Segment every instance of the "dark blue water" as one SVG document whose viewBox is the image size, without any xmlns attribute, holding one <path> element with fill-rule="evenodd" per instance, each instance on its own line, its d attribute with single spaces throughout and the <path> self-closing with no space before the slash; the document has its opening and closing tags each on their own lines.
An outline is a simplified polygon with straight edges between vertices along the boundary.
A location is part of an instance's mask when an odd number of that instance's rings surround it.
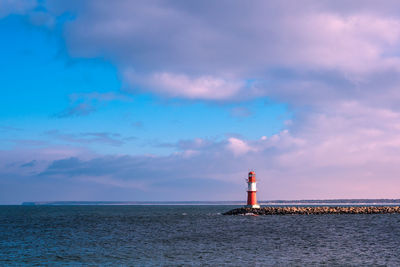
<svg viewBox="0 0 400 267">
<path fill-rule="evenodd" d="M 242 266 L 295 265 L 299 266 L 322 265 L 355 265 L 362 266 L 371 265 L 400 266 L 400 214 L 359 215 L 305 215 L 283 216 L 224 216 L 219 214 L 234 207 L 231 206 L 0 206 L 0 265 L 115 265 L 148 266 L 204 265 L 217 266 L 225 265 Z"/>
</svg>

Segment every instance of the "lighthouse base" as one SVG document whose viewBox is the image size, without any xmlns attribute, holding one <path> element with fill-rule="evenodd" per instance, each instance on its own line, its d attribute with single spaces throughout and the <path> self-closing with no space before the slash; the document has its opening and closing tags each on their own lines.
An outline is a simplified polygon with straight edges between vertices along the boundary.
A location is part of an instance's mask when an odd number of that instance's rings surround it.
<svg viewBox="0 0 400 267">
<path fill-rule="evenodd" d="M 254 205 L 247 205 L 244 207 L 249 208 L 260 208 L 260 205 L 256 204 Z"/>
</svg>

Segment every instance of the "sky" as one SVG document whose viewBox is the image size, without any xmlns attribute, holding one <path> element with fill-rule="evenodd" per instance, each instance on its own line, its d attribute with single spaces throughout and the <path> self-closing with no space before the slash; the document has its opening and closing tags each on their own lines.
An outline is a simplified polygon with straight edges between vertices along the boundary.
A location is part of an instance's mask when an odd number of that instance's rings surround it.
<svg viewBox="0 0 400 267">
<path fill-rule="evenodd" d="M 259 200 L 357 198 L 400 198 L 400 3 L 396 1 L 281 0 L 227 1 L 171 1 L 155 0 L 141 1 L 119 0 L 110 2 L 105 0 L 54 1 L 50 0 L 0 0 L 0 204 L 16 204 L 27 201 L 183 201 L 246 200 L 246 176 L 249 169 L 257 172 Z"/>
</svg>

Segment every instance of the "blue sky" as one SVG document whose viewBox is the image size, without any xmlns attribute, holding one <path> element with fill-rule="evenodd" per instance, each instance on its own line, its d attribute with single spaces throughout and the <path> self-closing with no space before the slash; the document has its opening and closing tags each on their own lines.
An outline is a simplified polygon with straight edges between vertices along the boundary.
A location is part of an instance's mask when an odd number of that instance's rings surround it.
<svg viewBox="0 0 400 267">
<path fill-rule="evenodd" d="M 377 7 L 374 3 L 356 1 L 350 6 L 344 2 L 304 0 L 300 3 L 287 1 L 255 1 L 251 4 L 224 1 L 195 3 L 153 0 L 144 2 L 118 1 L 112 4 L 101 1 L 25 1 L 0 0 L 0 91 L 0 203 L 18 203 L 24 201 L 51 200 L 245 200 L 243 179 L 249 169 L 255 169 L 261 181 L 259 199 L 272 199 L 400 197 L 394 186 L 400 182 L 397 178 L 400 114 L 398 108 L 399 69 L 400 19 L 394 11 L 399 4 L 390 1 Z"/>
<path fill-rule="evenodd" d="M 141 153 L 168 154 L 175 150 L 171 147 L 159 145 L 177 142 L 182 139 L 205 138 L 203 139 L 221 140 L 230 135 L 253 139 L 279 132 L 283 127 L 283 122 L 291 117 L 285 104 L 270 101 L 266 98 L 216 103 L 207 103 L 203 101 L 161 97 L 151 93 L 127 93 L 115 67 L 112 63 L 100 58 L 87 59 L 73 58 L 69 56 L 57 31 L 52 32 L 45 28 L 31 27 L 22 16 L 10 16 L 0 21 L 0 32 L 5 41 L 0 44 L 2 61 L 0 66 L 3 74 L 1 80 L 5 95 L 1 100 L 1 117 L 4 126 L 21 129 L 23 131 L 5 131 L 1 133 L 4 147 L 12 149 L 15 144 L 15 139 L 31 139 L 60 144 L 71 144 L 65 140 L 60 140 L 54 135 L 46 133 L 58 130 L 59 134 L 104 133 L 117 134 L 130 139 L 121 145 L 97 142 L 86 145 L 95 152 L 123 154 L 136 154 Z M 70 113 L 67 112 L 81 103 L 89 105 L 88 111 Z M 98 97 L 112 95 L 113 100 L 85 100 L 91 94 L 98 94 Z"/>
</svg>

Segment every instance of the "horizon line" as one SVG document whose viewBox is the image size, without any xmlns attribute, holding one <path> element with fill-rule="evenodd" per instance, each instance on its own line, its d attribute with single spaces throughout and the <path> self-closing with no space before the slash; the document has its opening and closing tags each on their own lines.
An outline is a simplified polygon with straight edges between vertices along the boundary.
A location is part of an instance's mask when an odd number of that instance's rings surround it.
<svg viewBox="0 0 400 267">
<path fill-rule="evenodd" d="M 74 201 L 69 201 L 59 200 L 57 201 L 26 201 L 22 202 L 13 204 L 0 203 L 0 205 L 26 205 L 24 206 L 33 205 L 114 205 L 125 205 L 135 205 L 168 204 L 228 204 L 239 205 L 247 203 L 245 200 L 219 200 L 221 201 L 213 200 L 192 200 L 178 201 L 174 200 L 156 201 L 149 200 L 147 201 L 106 201 L 101 200 L 85 201 L 76 200 Z M 378 202 L 379 203 L 400 203 L 400 198 L 364 198 L 366 199 L 359 198 L 353 199 L 349 198 L 337 199 L 309 199 L 287 200 L 282 199 L 278 200 L 258 200 L 259 204 L 285 204 L 294 203 L 298 204 L 305 203 L 310 204 L 314 203 L 319 204 L 325 203 L 330 204 L 359 203 L 357 204 L 367 203 L 369 204 Z"/>
</svg>

